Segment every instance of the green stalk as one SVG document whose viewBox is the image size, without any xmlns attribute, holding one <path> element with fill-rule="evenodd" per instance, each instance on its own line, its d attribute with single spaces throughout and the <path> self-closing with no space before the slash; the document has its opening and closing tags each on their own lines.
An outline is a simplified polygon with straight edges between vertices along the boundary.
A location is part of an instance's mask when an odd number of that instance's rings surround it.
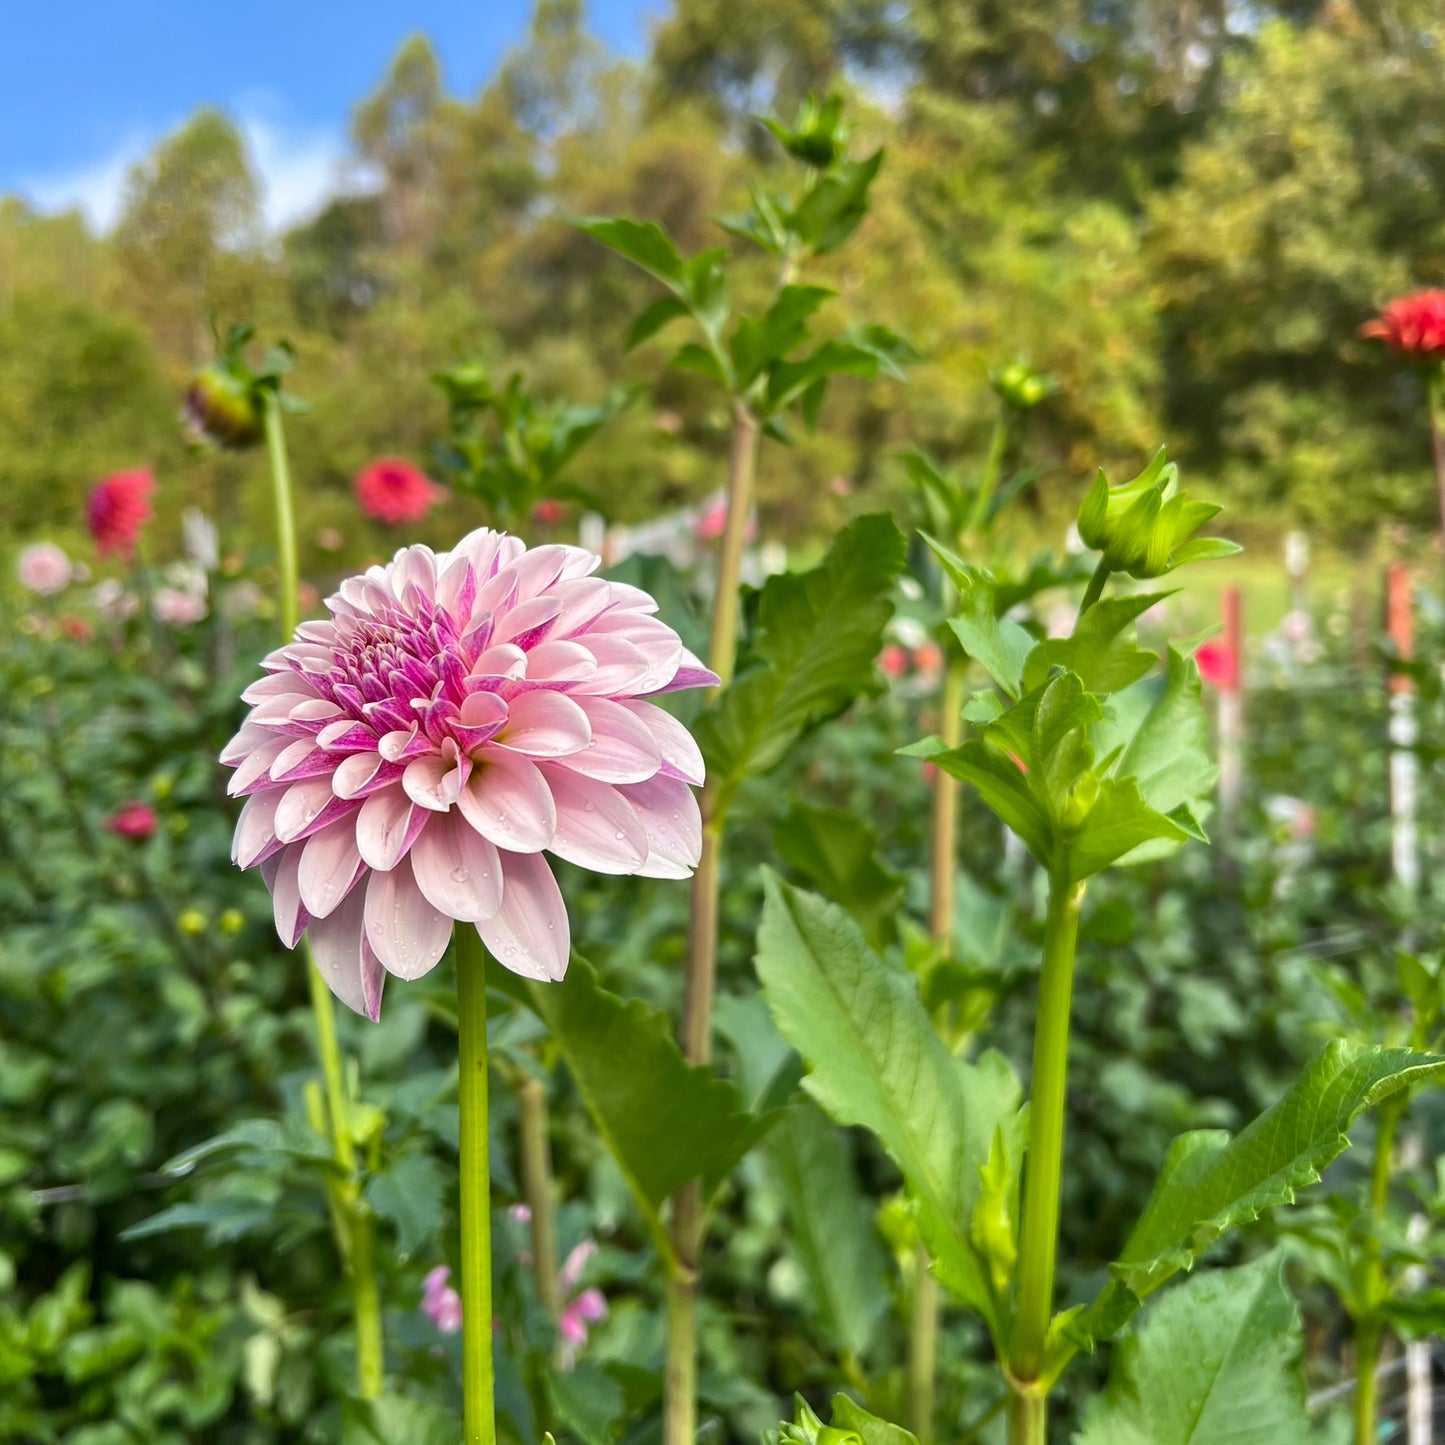
<svg viewBox="0 0 1445 1445">
<path fill-rule="evenodd" d="M 1438 367 L 1427 381 L 1427 388 L 1433 460 L 1439 501 L 1442 535 L 1445 535 L 1445 371 Z"/>
<path fill-rule="evenodd" d="M 520 1146 L 523 1186 L 530 1214 L 530 1229 L 534 1278 L 540 1303 L 554 1321 L 559 1313 L 556 1234 L 546 1093 L 541 1080 L 529 1074 L 522 1078 L 517 1090 L 520 1116 Z"/>
<path fill-rule="evenodd" d="M 1039 1395 L 1038 1405 L 1021 1401 L 1011 1414 L 1010 1445 L 1045 1445 L 1046 1423 L 1042 1375 L 1052 1314 L 1060 1202 L 1072 988 L 1083 883 L 1072 883 L 1055 873 L 1050 879 L 1033 1062 L 1020 1243 L 1017 1308 L 1008 1361 L 1009 1383 L 1018 1396 Z"/>
<path fill-rule="evenodd" d="M 459 1045 L 461 1272 L 463 1311 L 464 1445 L 496 1445 L 493 1389 L 488 1100 L 487 1014 L 484 947 L 475 930 L 462 924 L 456 932 L 456 951 Z"/>
<path fill-rule="evenodd" d="M 371 1214 L 361 1197 L 355 1177 L 357 1166 L 332 995 L 316 966 L 308 938 L 303 941 L 308 986 L 324 1083 L 333 1155 L 347 1178 L 331 1187 L 333 1213 L 342 1223 L 344 1236 L 338 1240 L 352 1279 L 354 1326 L 357 1338 L 357 1390 L 362 1399 L 375 1399 L 382 1393 L 384 1369 L 384 1341 L 374 1261 Z M 299 622 L 299 570 L 292 482 L 279 398 L 274 390 L 265 391 L 265 434 L 272 478 L 280 577 L 280 616 L 283 641 L 290 642 Z"/>
<path fill-rule="evenodd" d="M 1111 572 L 1102 557 L 1090 579 L 1081 603 L 1079 615 L 1081 616 L 1101 598 Z"/>
<path fill-rule="evenodd" d="M 664 1445 L 695 1445 L 698 1265 L 705 1225 L 700 1182 L 695 1180 L 682 1187 L 672 1200 L 671 1233 L 675 1262 L 669 1273 L 667 1305 L 668 1328 L 664 1415 Z M 710 1057 L 717 945 L 722 843 L 727 803 L 710 783 L 701 795 L 702 849 L 691 892 L 688 958 L 683 991 L 682 1049 L 690 1064 L 706 1064 Z M 725 528 L 720 549 L 708 664 L 721 680 L 713 696 L 732 680 L 736 659 L 742 559 L 752 502 L 761 429 L 758 419 L 743 399 L 734 400 Z"/>
<path fill-rule="evenodd" d="M 1375 1445 L 1378 1435 L 1376 1412 L 1378 1366 L 1384 1326 L 1376 1310 L 1385 1293 L 1385 1272 L 1378 1241 L 1378 1227 L 1385 1221 L 1397 1128 L 1406 1106 L 1403 1097 L 1396 1095 L 1379 1106 L 1369 1197 L 1369 1216 L 1377 1234 L 1367 1243 L 1360 1302 L 1362 1312 L 1355 1326 L 1356 1384 L 1354 1402 L 1355 1445 Z"/>
<path fill-rule="evenodd" d="M 1008 413 L 1006 407 L 1001 406 L 992 431 L 983 471 L 970 514 L 966 535 L 979 536 L 984 531 L 987 520 L 987 514 L 1000 478 L 1008 433 Z"/>
</svg>

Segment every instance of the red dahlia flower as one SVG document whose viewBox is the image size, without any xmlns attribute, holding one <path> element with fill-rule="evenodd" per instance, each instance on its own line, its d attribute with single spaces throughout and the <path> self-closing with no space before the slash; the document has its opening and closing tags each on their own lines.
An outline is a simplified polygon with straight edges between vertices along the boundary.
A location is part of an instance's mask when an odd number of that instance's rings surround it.
<svg viewBox="0 0 1445 1445">
<path fill-rule="evenodd" d="M 1445 359 L 1445 290 L 1434 289 L 1420 291 L 1390 301 L 1383 309 L 1381 315 L 1359 328 L 1362 336 L 1383 341 L 1400 355 L 1414 361 L 1433 363 Z"/>
<path fill-rule="evenodd" d="M 108 821 L 106 825 L 109 831 L 119 836 L 134 839 L 143 839 L 151 836 L 157 825 L 157 817 L 153 809 L 142 801 L 132 801 L 121 807 Z"/>
<path fill-rule="evenodd" d="M 383 458 L 368 464 L 355 479 L 355 490 L 363 512 L 375 519 L 391 525 L 423 520 L 442 493 L 420 469 L 401 459 Z"/>
<path fill-rule="evenodd" d="M 154 475 L 148 467 L 114 474 L 98 483 L 89 496 L 87 507 L 87 524 L 102 557 L 117 553 L 128 556 L 133 553 L 140 531 L 153 514 L 150 502 L 155 486 Z"/>
</svg>

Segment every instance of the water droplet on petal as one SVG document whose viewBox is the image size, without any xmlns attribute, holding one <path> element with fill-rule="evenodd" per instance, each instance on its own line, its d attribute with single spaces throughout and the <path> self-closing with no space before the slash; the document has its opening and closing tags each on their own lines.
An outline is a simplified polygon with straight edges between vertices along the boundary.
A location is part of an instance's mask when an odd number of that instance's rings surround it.
<svg viewBox="0 0 1445 1445">
<path fill-rule="evenodd" d="M 469 873 L 467 868 L 463 866 L 458 866 L 451 869 L 450 874 L 453 881 L 465 884 L 469 878 Z"/>
</svg>

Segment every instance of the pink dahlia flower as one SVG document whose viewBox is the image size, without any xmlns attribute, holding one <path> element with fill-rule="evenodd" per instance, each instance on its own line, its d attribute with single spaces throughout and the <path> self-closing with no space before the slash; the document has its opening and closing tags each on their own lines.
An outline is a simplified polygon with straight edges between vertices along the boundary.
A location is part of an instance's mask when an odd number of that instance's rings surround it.
<svg viewBox="0 0 1445 1445">
<path fill-rule="evenodd" d="M 558 1273 L 558 1289 L 564 1301 L 558 1320 L 561 1363 L 564 1368 L 571 1369 L 588 1338 L 590 1325 L 604 1319 L 608 1312 L 605 1296 L 596 1288 L 579 1289 L 580 1280 L 587 1264 L 596 1251 L 595 1242 L 585 1239 L 571 1250 Z"/>
<path fill-rule="evenodd" d="M 369 464 L 356 476 L 355 489 L 362 511 L 374 519 L 393 525 L 423 520 L 441 496 L 441 491 L 420 469 L 401 459 L 383 458 Z"/>
<path fill-rule="evenodd" d="M 1360 327 L 1361 336 L 1383 341 L 1398 354 L 1418 362 L 1432 363 L 1445 359 L 1445 290 L 1423 290 L 1389 301 L 1379 316 Z"/>
<path fill-rule="evenodd" d="M 154 476 L 148 467 L 113 474 L 92 488 L 87 505 L 87 525 L 102 557 L 117 553 L 128 556 L 133 553 L 141 530 L 152 515 L 150 500 L 155 488 Z"/>
<path fill-rule="evenodd" d="M 443 555 L 416 545 L 345 583 L 327 603 L 331 618 L 301 624 L 293 641 L 264 659 L 265 676 L 242 695 L 253 709 L 220 758 L 236 770 L 229 791 L 247 799 L 237 824 L 232 857 L 243 869 L 259 865 L 273 893 L 278 932 L 291 947 L 308 931 L 318 966 L 336 995 L 352 1009 L 377 1018 L 385 973 L 415 979 L 438 963 L 456 922 L 473 925 L 498 961 L 528 978 L 560 979 L 568 966 L 569 928 L 563 900 L 543 851 L 598 872 L 673 878 L 689 877 L 701 850 L 700 816 L 691 788 L 703 782 L 702 756 L 686 729 L 650 700 L 659 693 L 717 682 L 654 614 L 657 603 L 637 588 L 592 577 L 600 559 L 574 546 L 526 547 L 516 538 L 482 528 Z"/>
<path fill-rule="evenodd" d="M 449 1285 L 450 1269 L 442 1264 L 430 1271 L 424 1279 L 423 1308 L 439 1331 L 445 1334 L 455 1334 L 461 1330 L 463 1321 L 463 1305 L 460 1295 Z"/>
<path fill-rule="evenodd" d="M 157 826 L 157 816 L 150 806 L 140 801 L 133 801 L 124 805 L 111 816 L 106 825 L 109 831 L 119 836 L 134 839 L 145 839 L 153 834 Z"/>
<path fill-rule="evenodd" d="M 18 555 L 16 566 L 17 575 L 21 585 L 30 591 L 42 595 L 52 595 L 64 589 L 74 574 L 74 567 L 64 550 L 54 543 L 40 542 L 24 547 Z"/>
</svg>

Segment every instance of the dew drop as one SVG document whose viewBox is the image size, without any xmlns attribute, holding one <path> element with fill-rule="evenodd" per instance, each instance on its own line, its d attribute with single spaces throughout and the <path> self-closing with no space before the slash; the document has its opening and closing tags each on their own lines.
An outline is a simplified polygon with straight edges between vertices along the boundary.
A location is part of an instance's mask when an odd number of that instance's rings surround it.
<svg viewBox="0 0 1445 1445">
<path fill-rule="evenodd" d="M 590 813 L 596 811 L 595 804 L 589 801 L 584 804 L 584 811 Z"/>
<path fill-rule="evenodd" d="M 624 841 L 626 834 L 621 830 L 617 830 L 615 833 L 615 839 L 618 841 Z"/>
<path fill-rule="evenodd" d="M 450 876 L 453 881 L 465 884 L 469 879 L 469 872 L 467 868 L 463 866 L 458 866 L 450 869 Z"/>
</svg>

